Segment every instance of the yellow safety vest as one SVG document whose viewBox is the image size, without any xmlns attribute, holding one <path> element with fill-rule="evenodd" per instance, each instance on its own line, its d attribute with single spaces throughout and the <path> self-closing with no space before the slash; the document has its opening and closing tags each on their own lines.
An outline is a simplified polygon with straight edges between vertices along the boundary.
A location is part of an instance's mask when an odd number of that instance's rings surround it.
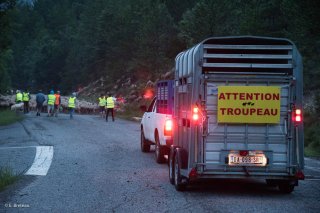
<svg viewBox="0 0 320 213">
<path fill-rule="evenodd" d="M 114 102 L 113 97 L 108 97 L 107 100 L 107 108 L 114 108 Z"/>
<path fill-rule="evenodd" d="M 48 97 L 48 105 L 54 105 L 55 101 L 56 98 L 54 94 L 49 94 Z"/>
<path fill-rule="evenodd" d="M 23 96 L 22 100 L 25 101 L 29 101 L 29 93 L 23 92 Z"/>
<path fill-rule="evenodd" d="M 76 97 L 70 97 L 68 103 L 68 107 L 71 108 L 75 108 L 75 101 Z"/>
<path fill-rule="evenodd" d="M 99 99 L 99 106 L 106 106 L 106 101 L 105 97 L 101 98 L 100 96 Z"/>
<path fill-rule="evenodd" d="M 21 94 L 20 92 L 16 94 L 16 101 L 22 101 L 23 97 L 22 92 Z"/>
</svg>

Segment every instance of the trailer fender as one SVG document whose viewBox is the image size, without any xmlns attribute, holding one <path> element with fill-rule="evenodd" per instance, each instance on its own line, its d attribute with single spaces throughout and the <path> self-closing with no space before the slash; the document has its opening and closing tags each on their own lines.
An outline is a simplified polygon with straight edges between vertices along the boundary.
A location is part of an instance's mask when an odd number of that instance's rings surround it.
<svg viewBox="0 0 320 213">
<path fill-rule="evenodd" d="M 176 146 L 172 145 L 169 147 L 169 156 L 167 156 L 171 159 L 173 159 L 175 151 Z"/>
<path fill-rule="evenodd" d="M 187 169 L 188 167 L 188 154 L 186 150 L 182 148 L 178 147 L 180 148 L 176 148 L 176 155 L 178 155 L 178 158 L 180 162 L 181 168 L 182 169 Z"/>
</svg>

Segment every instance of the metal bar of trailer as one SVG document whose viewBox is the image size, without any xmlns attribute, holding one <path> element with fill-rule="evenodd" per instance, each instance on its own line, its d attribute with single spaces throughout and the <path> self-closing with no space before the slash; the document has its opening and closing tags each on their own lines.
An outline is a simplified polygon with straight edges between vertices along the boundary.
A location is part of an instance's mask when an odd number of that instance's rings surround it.
<svg viewBox="0 0 320 213">
<path fill-rule="evenodd" d="M 247 134 L 253 137 L 262 136 L 263 134 L 264 133 L 259 134 L 255 133 L 249 133 Z M 233 132 L 229 131 L 228 133 L 233 135 L 236 136 L 241 136 L 244 135 L 237 132 Z M 210 136 L 224 136 L 224 133 L 210 133 Z M 281 136 L 286 137 L 284 136 L 280 133 L 276 134 L 272 134 L 271 136 L 273 137 L 277 137 Z M 278 126 L 284 127 L 284 125 L 280 125 Z M 251 123 L 251 125 L 255 125 L 253 124 Z M 214 143 L 213 141 L 212 143 Z M 271 142 L 270 144 L 272 144 Z"/>
<path fill-rule="evenodd" d="M 232 59 L 268 59 L 292 59 L 293 56 L 291 55 L 274 55 L 256 54 L 204 54 L 203 58 L 215 58 Z"/>
<path fill-rule="evenodd" d="M 299 135 L 298 131 L 298 127 L 295 127 L 296 137 L 295 135 L 296 139 L 295 137 L 296 141 L 295 139 L 296 151 L 297 159 L 296 159 L 298 166 L 299 169 L 300 167 L 300 156 L 299 158 L 300 154 L 299 156 L 300 150 L 299 150 L 300 148 L 298 140 L 299 136 L 298 133 Z"/>
<path fill-rule="evenodd" d="M 288 74 L 286 73 L 280 72 L 274 73 L 276 72 L 240 72 L 241 75 L 248 75 L 253 76 L 260 75 L 258 76 L 264 75 L 268 75 L 268 77 L 270 76 L 272 78 L 278 78 L 278 76 L 284 76 L 288 78 L 286 75 Z M 220 74 L 227 75 L 239 75 L 239 72 L 234 72 L 218 71 L 205 71 L 206 74 L 217 74 L 222 75 Z M 246 76 L 242 76 L 242 78 L 244 77 L 248 77 Z M 275 75 L 277 76 L 274 76 Z"/>
<path fill-rule="evenodd" d="M 205 172 L 199 174 L 201 178 L 206 179 L 217 179 L 221 178 L 226 179 L 236 179 L 241 178 L 239 179 L 246 178 L 256 178 L 275 179 L 281 179 L 294 178 L 294 176 L 287 173 L 268 173 L 270 174 L 258 173 L 250 174 L 249 176 L 244 173 L 237 173 L 229 174 L 217 173 Z"/>
<path fill-rule="evenodd" d="M 202 67 L 219 68 L 270 68 L 287 69 L 292 69 L 293 67 L 293 65 L 291 64 L 262 64 L 244 63 L 203 63 Z"/>
<path fill-rule="evenodd" d="M 282 78 L 278 76 L 279 77 L 274 77 L 274 78 L 270 76 L 270 78 L 268 75 L 268 78 L 261 78 L 261 75 L 260 78 L 252 76 L 249 77 L 252 79 L 248 79 L 248 76 L 241 76 L 243 77 L 237 76 L 233 76 L 235 77 L 228 77 L 228 79 L 235 80 L 239 81 L 239 80 L 253 82 L 265 82 L 266 80 L 270 80 L 270 81 L 278 83 L 281 82 L 287 82 L 293 79 L 286 76 L 285 76 Z M 210 77 L 214 78 L 214 82 L 216 82 L 218 80 L 225 80 L 227 76 L 221 75 L 212 75 Z M 208 75 L 206 77 L 208 81 L 209 83 L 210 81 L 209 77 Z M 258 80 L 260 81 L 257 81 Z"/>
<path fill-rule="evenodd" d="M 291 45 L 228 45 L 210 44 L 205 44 L 202 46 L 206 49 L 245 49 L 262 50 L 292 50 L 293 48 L 293 46 Z"/>
</svg>

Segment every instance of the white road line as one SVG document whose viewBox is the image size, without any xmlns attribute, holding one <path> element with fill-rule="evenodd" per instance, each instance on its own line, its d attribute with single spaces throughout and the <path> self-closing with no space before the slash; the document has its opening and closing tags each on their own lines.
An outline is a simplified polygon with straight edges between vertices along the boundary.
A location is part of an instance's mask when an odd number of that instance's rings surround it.
<svg viewBox="0 0 320 213">
<path fill-rule="evenodd" d="M 47 173 L 51 165 L 51 164 L 53 157 L 53 146 L 37 146 L 36 149 L 36 155 L 34 161 L 32 165 L 29 169 L 25 174 L 26 175 L 36 175 L 43 176 L 47 175 Z"/>
</svg>

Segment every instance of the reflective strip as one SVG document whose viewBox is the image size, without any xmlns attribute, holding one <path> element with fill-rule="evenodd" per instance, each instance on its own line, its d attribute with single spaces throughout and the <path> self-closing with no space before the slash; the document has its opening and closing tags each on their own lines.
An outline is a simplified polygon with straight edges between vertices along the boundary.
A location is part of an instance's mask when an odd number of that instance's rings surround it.
<svg viewBox="0 0 320 213">
<path fill-rule="evenodd" d="M 49 94 L 48 97 L 48 105 L 54 105 L 55 101 L 55 97 L 56 99 L 55 95 L 51 94 Z"/>
<path fill-rule="evenodd" d="M 75 108 L 75 101 L 76 97 L 70 97 L 68 103 L 68 107 L 73 108 Z"/>
<path fill-rule="evenodd" d="M 114 102 L 113 97 L 108 97 L 107 100 L 107 108 L 114 108 Z"/>
<path fill-rule="evenodd" d="M 22 99 L 23 97 L 21 93 L 17 93 L 16 96 L 16 100 L 18 101 L 22 101 Z"/>
<path fill-rule="evenodd" d="M 99 98 L 99 106 L 106 106 L 106 101 L 105 97 L 103 98 Z"/>
<path fill-rule="evenodd" d="M 23 97 L 22 100 L 25 101 L 29 101 L 29 93 L 23 93 Z"/>
</svg>

